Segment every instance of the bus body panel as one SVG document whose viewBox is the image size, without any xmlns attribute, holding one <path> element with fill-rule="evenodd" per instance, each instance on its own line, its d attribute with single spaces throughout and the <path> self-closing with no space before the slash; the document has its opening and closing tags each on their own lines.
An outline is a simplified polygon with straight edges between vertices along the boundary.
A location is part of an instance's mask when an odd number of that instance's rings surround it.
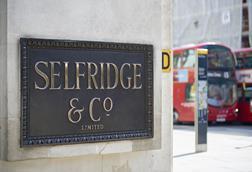
<svg viewBox="0 0 252 172">
<path fill-rule="evenodd" d="M 174 88 L 176 88 L 177 89 L 173 89 L 173 95 L 177 95 L 175 96 L 173 96 L 173 100 L 174 106 L 175 111 L 179 114 L 185 114 L 183 115 L 179 115 L 178 121 L 189 122 L 193 122 L 194 118 L 194 112 L 195 102 L 193 101 L 188 100 L 188 101 L 185 100 L 187 96 L 185 91 L 187 88 L 192 86 L 191 83 L 194 83 L 194 70 L 190 68 L 183 68 L 185 69 L 177 70 L 174 69 L 173 82 L 174 80 Z M 178 79 L 181 78 L 183 79 Z"/>
<path fill-rule="evenodd" d="M 240 101 L 239 99 L 239 106 L 238 104 L 239 109 L 239 113 L 238 120 L 241 122 L 247 123 L 251 123 L 252 121 L 252 116 L 251 105 L 250 101 L 249 101 L 245 99 L 241 99 Z"/>
<path fill-rule="evenodd" d="M 252 48 L 244 48 L 234 51 L 234 52 L 237 58 L 237 63 L 238 61 L 236 72 L 236 76 L 238 83 L 238 90 L 239 95 L 238 108 L 239 109 L 238 120 L 241 122 L 248 123 L 252 123 Z"/>
<path fill-rule="evenodd" d="M 235 111 L 237 108 L 237 103 L 235 103 L 235 104 L 229 107 L 216 108 L 211 106 L 208 107 L 209 113 L 208 112 L 209 117 L 209 121 L 212 122 L 216 121 L 219 122 L 231 122 L 237 120 L 238 115 L 237 114 Z"/>
<path fill-rule="evenodd" d="M 193 122 L 194 116 L 194 111 L 195 103 L 193 102 L 184 102 L 182 101 L 178 98 L 176 97 L 185 97 L 185 93 L 184 91 L 180 91 L 186 89 L 186 85 L 182 85 L 180 84 L 174 83 L 174 87 L 180 88 L 178 89 L 174 89 L 174 95 L 176 95 L 177 96 L 173 96 L 174 100 L 174 106 L 175 112 L 176 110 L 178 114 L 185 114 L 183 115 L 179 115 L 178 121 L 188 122 Z"/>
</svg>

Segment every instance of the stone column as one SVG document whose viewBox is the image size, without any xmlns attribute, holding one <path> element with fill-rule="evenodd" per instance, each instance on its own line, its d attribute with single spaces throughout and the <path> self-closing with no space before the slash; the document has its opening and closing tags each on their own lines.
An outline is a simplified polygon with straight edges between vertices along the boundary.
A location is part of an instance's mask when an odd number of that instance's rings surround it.
<svg viewBox="0 0 252 172">
<path fill-rule="evenodd" d="M 173 168 L 173 62 L 171 57 L 171 71 L 168 73 L 162 73 L 162 127 L 163 125 L 162 132 L 162 138 L 167 145 L 166 150 L 167 148 L 167 161 L 169 168 L 168 172 L 171 172 Z M 171 0 L 163 0 L 162 3 L 162 49 L 171 49 L 173 45 L 172 34 L 172 25 L 173 27 L 172 20 L 172 7 L 173 5 Z"/>
<path fill-rule="evenodd" d="M 1 80 L 0 85 L 0 159 L 6 159 L 7 151 L 6 147 L 7 147 L 7 97 L 7 7 L 7 0 L 1 0 L 0 3 L 0 76 Z"/>
</svg>

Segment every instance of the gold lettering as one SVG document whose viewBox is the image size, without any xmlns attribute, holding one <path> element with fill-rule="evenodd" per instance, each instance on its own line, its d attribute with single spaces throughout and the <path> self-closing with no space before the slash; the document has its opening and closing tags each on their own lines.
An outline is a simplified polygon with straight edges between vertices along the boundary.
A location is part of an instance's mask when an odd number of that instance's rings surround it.
<svg viewBox="0 0 252 172">
<path fill-rule="evenodd" d="M 118 75 L 119 71 L 117 67 L 114 63 L 107 63 L 107 89 L 112 89 L 116 88 L 116 87 L 118 84 L 119 77 L 118 79 L 119 76 Z M 110 70 L 111 72 L 110 67 L 111 65 L 114 69 L 115 74 L 114 72 L 115 80 L 113 87 L 112 85 L 111 87 L 111 80 L 110 76 L 111 76 Z"/>
<path fill-rule="evenodd" d="M 111 98 L 109 97 L 105 98 L 105 100 L 103 102 L 103 109 L 107 112 L 110 112 L 112 110 L 113 106 L 113 102 Z M 107 105 L 107 101 L 109 103 L 109 107 L 107 109 L 106 103 Z M 109 115 L 111 114 L 107 113 L 106 116 L 111 116 Z"/>
<path fill-rule="evenodd" d="M 65 84 L 64 89 L 69 90 L 70 90 L 74 89 L 75 85 L 73 85 L 70 89 L 68 83 L 69 82 L 68 75 L 68 62 L 64 62 L 65 72 Z"/>
<path fill-rule="evenodd" d="M 80 89 L 80 77 L 84 77 L 85 75 L 85 73 L 80 73 L 80 64 L 83 64 L 85 66 L 86 65 L 85 62 L 75 62 L 76 66 L 76 89 Z"/>
<path fill-rule="evenodd" d="M 104 125 L 102 124 L 93 124 L 91 125 L 81 125 L 81 129 L 82 131 L 91 130 L 103 130 L 104 129 Z"/>
<path fill-rule="evenodd" d="M 81 120 L 81 112 L 85 111 L 84 110 L 84 106 L 82 109 L 77 109 L 73 104 L 74 101 L 79 102 L 79 99 L 77 98 L 73 98 L 70 100 L 70 104 L 71 108 L 68 112 L 68 120 L 72 123 L 76 124 L 77 123 Z M 72 117 L 76 112 L 78 116 L 78 119 L 76 120 L 75 121 Z"/>
<path fill-rule="evenodd" d="M 47 75 L 38 68 L 39 63 L 40 64 L 44 64 L 47 68 L 48 66 L 48 62 L 40 61 L 39 61 L 35 63 L 35 69 L 36 73 L 42 77 L 44 79 L 45 83 L 44 87 L 39 87 L 36 82 L 34 83 L 35 87 L 35 89 L 44 90 L 49 86 L 49 80 Z"/>
<path fill-rule="evenodd" d="M 102 124 L 100 124 L 100 128 L 101 130 L 104 129 L 104 125 Z"/>
<path fill-rule="evenodd" d="M 90 117 L 94 123 L 95 122 L 100 121 L 100 117 L 96 119 L 94 118 L 93 111 L 93 105 L 95 101 L 96 100 L 100 102 L 100 98 L 94 97 L 96 98 L 94 98 L 90 101 L 89 108 L 89 113 Z"/>
<path fill-rule="evenodd" d="M 98 71 L 98 68 L 96 64 L 91 62 L 89 62 L 88 65 L 88 89 L 92 89 L 91 85 L 91 81 L 92 81 L 95 88 L 96 89 L 98 89 L 98 87 L 95 77 Z M 94 73 L 92 73 L 92 66 L 94 66 Z"/>
<path fill-rule="evenodd" d="M 50 89 L 61 89 L 61 85 L 60 85 L 57 87 L 55 87 L 55 79 L 56 77 L 60 77 L 60 73 L 55 73 L 55 64 L 58 64 L 60 66 L 61 65 L 59 61 L 52 61 L 50 62 L 51 66 L 51 85 Z"/>
<path fill-rule="evenodd" d="M 138 74 L 137 72 L 137 68 L 140 67 L 138 68 L 141 69 L 141 67 L 143 65 L 139 64 L 133 64 L 134 72 L 133 78 L 134 82 L 133 90 L 134 89 L 141 89 L 142 88 L 141 77 L 141 70 L 140 69 L 139 72 Z M 140 85 L 138 87 L 137 84 L 137 78 L 139 78 Z"/>
<path fill-rule="evenodd" d="M 97 64 L 93 62 L 73 62 L 73 64 L 70 62 L 50 61 L 48 62 L 43 61 L 37 61 L 34 66 L 35 73 L 42 78 L 42 82 L 34 81 L 34 85 L 35 89 L 43 90 L 47 89 L 56 90 L 62 89 L 67 90 L 81 90 L 81 80 L 83 77 L 83 81 L 86 85 L 86 89 L 116 89 L 119 83 L 122 89 L 142 89 L 141 70 L 142 64 L 136 64 L 124 63 L 118 67 L 113 63 L 104 63 L 102 62 Z M 75 74 L 73 74 L 69 71 L 72 71 L 70 67 L 75 67 Z M 49 70 L 50 74 L 45 73 L 46 66 Z M 60 73 L 64 71 L 64 74 Z M 62 80 L 64 76 L 64 81 Z M 45 71 L 41 70 L 44 69 Z"/>
<path fill-rule="evenodd" d="M 100 63 L 101 71 L 100 76 L 101 74 L 100 79 L 100 83 L 101 81 L 100 85 L 101 85 L 100 89 L 104 89 L 104 63 Z"/>
<path fill-rule="evenodd" d="M 124 85 L 124 80 L 123 82 L 124 74 L 124 69 L 126 65 L 127 67 L 128 65 L 129 71 L 131 67 L 129 63 L 125 63 L 121 66 L 120 71 L 120 80 L 121 86 L 125 89 L 129 89 L 131 86 L 131 82 L 132 78 L 131 77 L 127 77 L 128 83 L 127 81 L 127 86 Z"/>
</svg>

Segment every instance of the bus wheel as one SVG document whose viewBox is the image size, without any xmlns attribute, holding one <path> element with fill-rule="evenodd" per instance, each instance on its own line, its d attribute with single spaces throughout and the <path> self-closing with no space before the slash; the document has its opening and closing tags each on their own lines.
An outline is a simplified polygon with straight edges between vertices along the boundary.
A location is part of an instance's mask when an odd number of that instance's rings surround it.
<svg viewBox="0 0 252 172">
<path fill-rule="evenodd" d="M 180 122 L 178 120 L 179 116 L 178 112 L 174 110 L 173 113 L 173 122 L 174 124 L 178 124 Z"/>
</svg>

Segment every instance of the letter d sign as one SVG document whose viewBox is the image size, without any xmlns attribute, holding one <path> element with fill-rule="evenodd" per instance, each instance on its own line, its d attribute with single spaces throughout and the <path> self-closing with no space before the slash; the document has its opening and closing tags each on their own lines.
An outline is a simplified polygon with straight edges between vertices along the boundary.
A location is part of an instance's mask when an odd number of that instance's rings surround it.
<svg viewBox="0 0 252 172">
<path fill-rule="evenodd" d="M 165 72 L 170 72 L 171 66 L 171 50 L 164 50 L 163 48 L 162 53 L 162 71 Z"/>
</svg>

